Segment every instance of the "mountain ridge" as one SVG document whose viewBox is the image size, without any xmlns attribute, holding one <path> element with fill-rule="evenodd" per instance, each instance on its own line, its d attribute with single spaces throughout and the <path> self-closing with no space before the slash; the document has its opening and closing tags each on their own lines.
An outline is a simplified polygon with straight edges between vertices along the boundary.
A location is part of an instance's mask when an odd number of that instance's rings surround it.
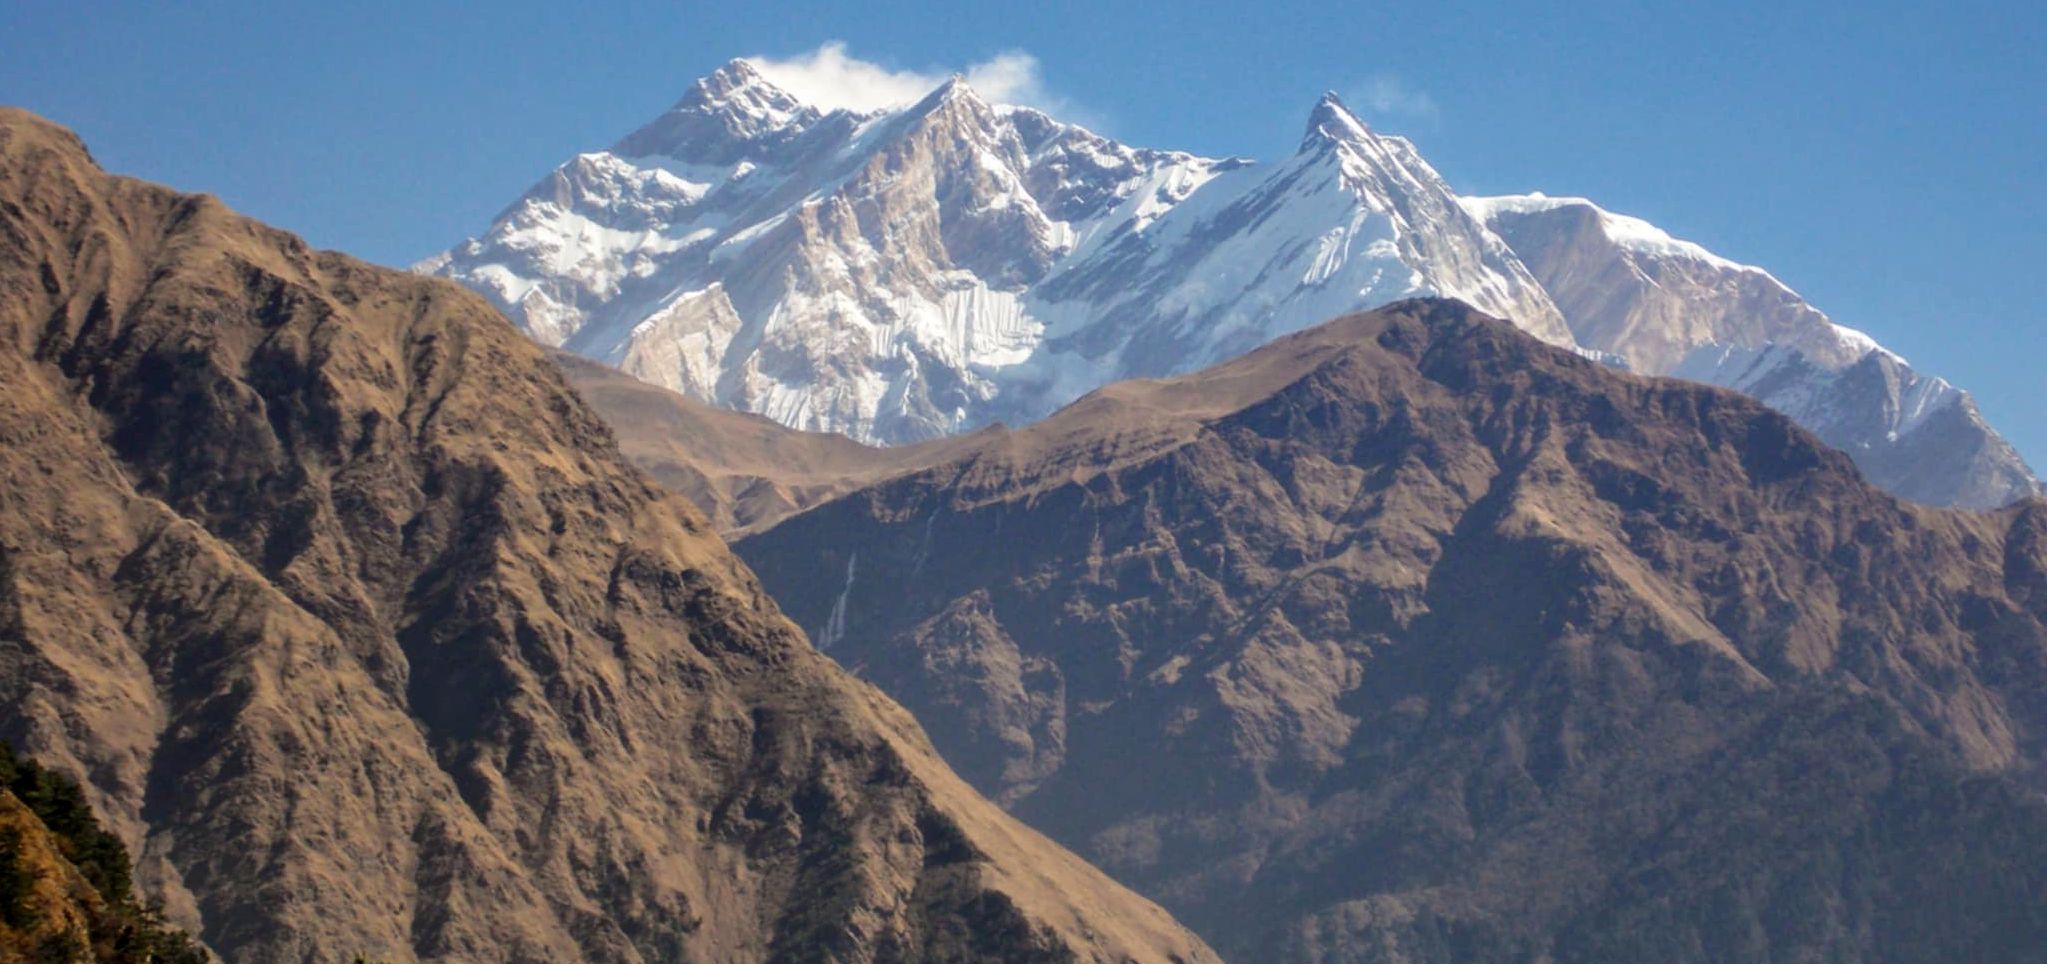
<svg viewBox="0 0 2047 964">
<path fill-rule="evenodd" d="M 1871 478 L 1896 494 L 1933 504 L 1992 509 L 2044 491 L 2023 457 L 1986 422 L 1969 394 L 1936 377 L 1923 375 L 1865 333 L 1836 323 L 1763 268 L 1730 261 L 1635 218 L 1614 214 L 1583 198 L 1554 198 L 1538 195 L 1462 199 L 1467 209 L 1505 238 L 1558 301 L 1582 345 L 1621 356 L 1633 370 L 1682 377 L 1743 391 L 1787 414 L 1857 460 Z"/>
<path fill-rule="evenodd" d="M 1850 459 L 1750 398 L 1725 389 L 1613 371 L 1448 302 L 1422 300 L 1328 323 L 1199 374 L 1112 385 L 1053 416 L 932 465 L 840 495 L 740 537 L 736 548 L 828 652 L 901 700 L 931 727 L 947 760 L 985 792 L 1165 905 L 1232 958 L 1341 961 L 1616 960 L 2035 958 L 2045 918 L 2029 906 L 2031 828 L 2041 827 L 2047 672 L 2047 501 L 1978 514 L 1913 506 L 1869 486 Z"/>
<path fill-rule="evenodd" d="M 104 174 L 71 132 L 11 108 L 0 123 L 0 403 L 0 737 L 83 779 L 98 810 L 137 855 L 137 873 L 207 945 L 236 958 L 711 960 L 899 959 L 1214 960 L 1210 951 L 1162 912 L 981 800 L 940 762 L 909 715 L 817 654 L 694 510 L 624 465 L 604 424 L 561 380 L 537 347 L 473 294 L 442 282 L 368 266 L 234 215 L 217 201 Z"/>
</svg>

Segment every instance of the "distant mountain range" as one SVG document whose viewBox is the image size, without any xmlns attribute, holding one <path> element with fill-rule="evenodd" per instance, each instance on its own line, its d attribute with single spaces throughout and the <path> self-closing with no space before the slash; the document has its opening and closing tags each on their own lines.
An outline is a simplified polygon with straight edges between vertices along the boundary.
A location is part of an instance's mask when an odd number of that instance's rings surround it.
<svg viewBox="0 0 2047 964">
<path fill-rule="evenodd" d="M 799 101 L 741 59 L 703 78 L 668 112 L 609 148 L 569 160 L 511 206 L 480 236 L 418 266 L 482 291 L 539 341 L 593 358 L 702 401 L 872 443 L 899 444 L 1035 419 L 1112 380 L 1195 371 L 1341 313 L 1423 294 L 1455 297 L 1550 342 L 1651 374 L 1676 374 L 1753 393 L 1851 454 L 1874 481 L 1912 499 L 1989 508 L 2040 490 L 2032 472 L 1959 390 L 1829 319 L 1771 276 L 1584 201 L 1539 197 L 1459 198 L 1406 139 L 1373 131 L 1331 94 L 1314 105 L 1296 153 L 1272 164 L 1129 147 L 1029 108 L 989 104 L 956 77 L 910 107 L 874 112 L 824 111 Z"/>
</svg>

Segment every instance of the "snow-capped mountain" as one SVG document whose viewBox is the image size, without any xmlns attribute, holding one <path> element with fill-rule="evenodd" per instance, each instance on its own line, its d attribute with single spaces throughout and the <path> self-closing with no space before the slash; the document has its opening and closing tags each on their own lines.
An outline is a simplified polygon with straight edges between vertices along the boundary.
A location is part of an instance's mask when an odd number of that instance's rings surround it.
<svg viewBox="0 0 2047 964">
<path fill-rule="evenodd" d="M 873 443 L 897 443 L 950 434 L 995 421 L 1028 422 L 1111 380 L 1182 372 L 1223 360 L 1335 315 L 1416 295 L 1448 295 L 1515 322 L 1540 339 L 1656 372 L 1674 371 L 1692 350 L 1784 344 L 1831 373 L 1875 348 L 1796 300 L 1756 316 L 1776 292 L 1671 302 L 1629 286 L 1683 260 L 1648 256 L 1658 245 L 1691 251 L 1643 223 L 1602 214 L 1628 229 L 1589 233 L 1643 247 L 1632 267 L 1602 263 L 1584 238 L 1547 242 L 1533 202 L 1461 200 L 1405 139 L 1373 131 L 1331 94 L 1316 104 L 1295 154 L 1272 164 L 1129 147 L 1029 108 L 988 103 L 956 76 L 913 105 L 880 111 L 821 110 L 780 89 L 743 59 L 706 76 L 666 113 L 606 150 L 572 158 L 505 211 L 485 234 L 418 266 L 483 291 L 536 337 L 701 400 Z M 1740 388 L 1738 374 L 1711 377 Z"/>
<path fill-rule="evenodd" d="M 1147 224 L 1135 224 L 1069 254 L 1026 300 L 1027 306 L 1051 322 L 1048 359 L 1063 370 L 1084 357 L 1092 380 L 1183 371 L 1227 360 L 1283 335 L 1346 312 L 1420 294 L 1448 295 L 1515 322 L 1546 342 L 1571 347 L 1574 342 L 1557 307 L 1506 245 L 1460 207 L 1455 194 L 1405 139 L 1373 133 L 1331 93 L 1317 102 L 1295 156 L 1272 166 L 1245 164 L 1224 172 Z M 1077 393 L 1054 392 L 1057 401 Z"/>
<path fill-rule="evenodd" d="M 1332 96 L 1318 103 L 1298 154 L 1277 166 L 1131 148 L 1030 109 L 987 104 L 957 77 L 909 108 L 871 113 L 817 111 L 777 88 L 745 61 L 734 61 L 701 81 L 667 113 L 611 148 L 570 160 L 505 212 L 485 235 L 420 266 L 487 293 L 535 336 L 706 401 L 767 415 L 790 425 L 890 444 L 1039 416 L 1109 380 L 1190 370 L 1348 310 L 1419 294 L 1453 294 L 1562 345 L 1570 341 L 1562 316 L 1506 246 L 1460 208 L 1448 187 L 1403 139 L 1375 135 Z"/>
<path fill-rule="evenodd" d="M 1907 498 L 1982 509 L 2040 492 L 2039 484 L 2016 450 L 1991 428 L 1967 393 L 1937 377 L 1923 375 L 1862 332 L 1836 323 L 1764 269 L 1723 258 L 1638 219 L 1606 211 L 1588 200 L 1534 195 L 1463 199 L 1464 206 L 1508 243 L 1559 306 L 1580 346 L 1620 356 L 1634 370 L 1707 382 L 1745 391 L 1790 416 L 1856 459 L 1872 480 Z"/>
</svg>

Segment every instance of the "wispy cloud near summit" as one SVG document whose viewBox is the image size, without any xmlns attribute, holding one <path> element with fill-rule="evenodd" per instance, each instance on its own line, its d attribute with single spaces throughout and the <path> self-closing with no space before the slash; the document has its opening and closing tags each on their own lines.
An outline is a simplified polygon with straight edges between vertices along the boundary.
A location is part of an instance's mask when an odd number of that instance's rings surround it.
<svg viewBox="0 0 2047 964">
<path fill-rule="evenodd" d="M 1427 92 L 1414 88 L 1400 78 L 1390 74 L 1379 74 L 1354 88 L 1354 95 L 1351 100 L 1368 111 L 1367 121 L 1387 117 L 1407 118 L 1433 122 L 1440 118 L 1440 107 Z"/>
<path fill-rule="evenodd" d="M 1038 59 L 1023 50 L 1004 51 L 987 60 L 955 70 L 897 70 L 849 55 L 844 41 L 831 40 L 812 51 L 787 58 L 755 56 L 746 59 L 770 81 L 800 99 L 822 109 L 842 108 L 863 111 L 903 106 L 921 98 L 958 72 L 982 98 L 992 103 L 1020 105 L 1055 111 L 1071 106 L 1064 99 L 1050 93 L 1043 81 Z"/>
</svg>

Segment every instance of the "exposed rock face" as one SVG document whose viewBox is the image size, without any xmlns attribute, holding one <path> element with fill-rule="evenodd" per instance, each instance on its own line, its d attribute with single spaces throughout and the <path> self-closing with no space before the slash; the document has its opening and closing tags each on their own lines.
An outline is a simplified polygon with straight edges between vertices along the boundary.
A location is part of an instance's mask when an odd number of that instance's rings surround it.
<svg viewBox="0 0 2047 964">
<path fill-rule="evenodd" d="M 0 112 L 0 559 L 0 736 L 88 782 L 101 811 L 136 849 L 146 889 L 169 895 L 172 916 L 233 960 L 344 959 L 354 951 L 397 960 L 1213 960 L 1167 915 L 1002 814 L 948 772 L 905 712 L 813 651 L 693 509 L 623 465 L 605 428 L 532 345 L 476 296 L 441 282 L 369 267 L 235 216 L 216 202 L 102 174 L 69 133 L 17 111 Z"/>
<path fill-rule="evenodd" d="M 795 619 L 920 716 L 951 763 L 987 793 L 1173 910 L 1233 959 L 1293 961 L 2039 959 L 2047 937 L 2047 798 L 2041 795 L 2047 698 L 2047 502 L 1978 515 L 1906 504 L 1865 484 L 1848 459 L 1756 402 L 1723 389 L 1625 374 L 1551 348 L 1452 302 L 1413 302 L 1331 323 L 1191 377 L 1112 385 L 1027 430 L 984 433 L 974 448 L 798 514 L 736 545 Z"/>
<path fill-rule="evenodd" d="M 1761 268 L 1732 262 L 1635 219 L 1602 210 L 1587 200 L 1533 196 L 1463 199 L 1468 209 L 1506 240 L 1556 301 L 1580 345 L 1620 356 L 1636 371 L 1685 377 L 1740 390 L 1789 415 L 1828 443 L 1850 454 L 1874 482 L 1897 494 L 1933 504 L 1991 509 L 2043 491 L 2016 450 L 1988 425 L 1967 393 L 1936 377 L 1922 375 L 1859 331 L 1841 327 Z"/>
<path fill-rule="evenodd" d="M 1112 379 L 1183 371 L 1216 362 L 1345 310 L 1425 292 L 1453 295 L 1519 320 L 1546 339 L 1570 341 L 1560 313 L 1502 242 L 1460 208 L 1447 186 L 1403 138 L 1376 135 L 1331 96 L 1317 106 L 1296 157 L 1270 167 L 1125 146 L 1029 109 L 987 104 L 957 78 L 910 107 L 870 114 L 818 113 L 778 89 L 745 61 L 735 61 L 701 81 L 667 114 L 603 152 L 583 155 L 557 169 L 478 238 L 420 266 L 483 291 L 541 341 L 619 366 L 644 380 L 723 407 L 758 413 L 793 427 L 894 444 L 1035 418 Z"/>
</svg>

